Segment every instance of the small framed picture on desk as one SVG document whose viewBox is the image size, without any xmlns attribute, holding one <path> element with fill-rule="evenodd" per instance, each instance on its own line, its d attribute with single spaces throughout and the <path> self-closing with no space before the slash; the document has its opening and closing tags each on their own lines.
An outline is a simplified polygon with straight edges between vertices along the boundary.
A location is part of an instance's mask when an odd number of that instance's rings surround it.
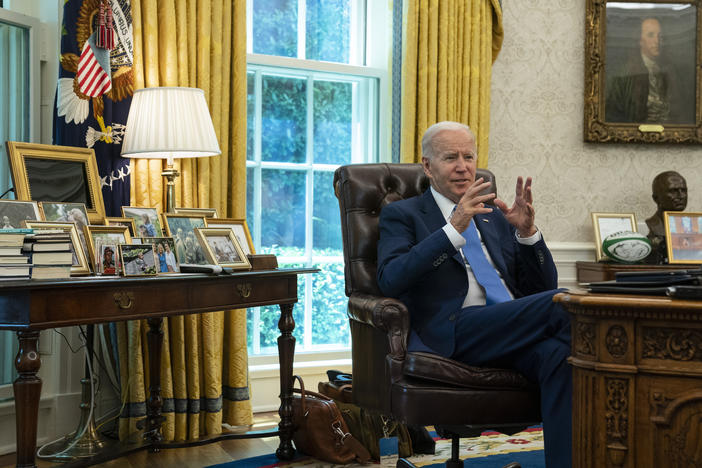
<svg viewBox="0 0 702 468">
<path fill-rule="evenodd" d="M 608 213 L 592 212 L 591 215 L 593 224 L 595 241 L 596 255 L 596 262 L 609 259 L 603 252 L 602 247 L 602 243 L 605 238 L 611 234 L 622 231 L 628 231 L 637 232 L 636 222 L 634 213 Z"/>
<path fill-rule="evenodd" d="M 664 214 L 666 234 L 666 242 L 669 264 L 702 264 L 702 213 L 698 212 L 689 212 L 667 211 Z"/>
</svg>

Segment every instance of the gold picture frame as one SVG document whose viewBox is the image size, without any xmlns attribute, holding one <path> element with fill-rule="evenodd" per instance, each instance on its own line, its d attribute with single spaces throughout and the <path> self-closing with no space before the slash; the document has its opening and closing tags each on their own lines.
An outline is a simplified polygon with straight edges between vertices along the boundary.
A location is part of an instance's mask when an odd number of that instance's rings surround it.
<svg viewBox="0 0 702 468">
<path fill-rule="evenodd" d="M 191 216 L 202 216 L 206 218 L 218 218 L 218 210 L 215 208 L 199 208 L 179 207 L 175 207 L 174 210 L 175 214 L 181 214 Z"/>
<path fill-rule="evenodd" d="M 602 261 L 610 259 L 604 253 L 602 249 L 602 241 L 609 235 L 621 231 L 630 231 L 637 232 L 636 218 L 634 213 L 615 213 L 591 212 L 595 240 L 596 256 L 596 261 Z"/>
<path fill-rule="evenodd" d="M 90 264 L 88 260 L 88 253 L 85 252 L 79 236 L 76 224 L 65 222 L 39 221 L 29 221 L 24 221 L 25 227 L 37 230 L 56 229 L 60 229 L 70 234 L 73 256 L 71 268 L 71 276 L 89 275 L 91 272 Z"/>
<path fill-rule="evenodd" d="M 119 254 L 123 266 L 122 270 L 125 277 L 136 276 L 156 276 L 158 260 L 154 254 L 154 244 L 119 244 Z"/>
<path fill-rule="evenodd" d="M 183 214 L 163 213 L 163 223 L 166 229 L 167 237 L 171 237 L 174 239 L 176 248 L 176 255 L 181 265 L 186 264 L 207 264 L 207 255 L 197 236 L 195 229 L 207 227 L 205 217 L 200 215 L 194 216 Z"/>
<path fill-rule="evenodd" d="M 232 229 L 230 228 L 220 227 L 222 228 L 195 228 L 195 232 L 205 252 L 210 263 L 234 269 L 250 269 L 251 265 L 246 255 L 242 249 Z"/>
<path fill-rule="evenodd" d="M 251 255 L 255 254 L 254 244 L 247 223 L 245 219 L 225 218 L 210 218 L 205 220 L 207 227 L 230 227 L 233 231 L 246 255 Z"/>
<path fill-rule="evenodd" d="M 650 0 L 642 3 L 618 0 L 586 0 L 584 128 L 584 140 L 590 142 L 627 143 L 702 143 L 702 107 L 700 101 L 702 94 L 702 44 L 699 40 L 702 35 L 702 0 L 689 0 L 673 3 L 666 0 Z M 643 37 L 656 37 L 655 42 L 650 42 Z"/>
<path fill-rule="evenodd" d="M 125 226 L 129 228 L 130 234 L 132 238 L 138 237 L 137 232 L 136 224 L 134 218 L 128 217 L 105 217 L 105 226 Z"/>
<path fill-rule="evenodd" d="M 663 213 L 664 217 L 666 236 L 666 245 L 669 264 L 702 264 L 702 212 L 692 212 L 666 211 Z"/>
<path fill-rule="evenodd" d="M 121 270 L 121 260 L 119 256 L 119 244 L 131 244 L 131 238 L 128 227 L 124 226 L 106 226 L 90 225 L 84 227 L 84 231 L 92 265 L 97 274 L 119 275 Z M 116 272 L 112 273 L 106 273 L 101 267 L 102 247 L 107 246 L 112 246 Z"/>
<path fill-rule="evenodd" d="M 90 223 L 102 223 L 105 216 L 105 210 L 98 170 L 94 151 L 89 148 L 72 147 L 8 141 L 6 145 L 16 197 L 19 200 L 85 203 Z M 56 176 L 59 172 L 65 175 L 61 178 Z"/>
</svg>

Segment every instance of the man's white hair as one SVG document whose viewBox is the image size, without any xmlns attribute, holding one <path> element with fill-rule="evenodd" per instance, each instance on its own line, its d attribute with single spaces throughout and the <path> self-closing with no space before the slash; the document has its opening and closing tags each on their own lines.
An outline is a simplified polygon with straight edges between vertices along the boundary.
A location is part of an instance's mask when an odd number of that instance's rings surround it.
<svg viewBox="0 0 702 468">
<path fill-rule="evenodd" d="M 425 132 L 422 138 L 421 146 L 422 146 L 422 156 L 430 160 L 433 156 L 433 138 L 440 132 L 446 130 L 465 130 L 470 134 L 474 141 L 476 141 L 475 136 L 469 126 L 459 122 L 451 121 L 441 121 L 430 126 Z"/>
</svg>

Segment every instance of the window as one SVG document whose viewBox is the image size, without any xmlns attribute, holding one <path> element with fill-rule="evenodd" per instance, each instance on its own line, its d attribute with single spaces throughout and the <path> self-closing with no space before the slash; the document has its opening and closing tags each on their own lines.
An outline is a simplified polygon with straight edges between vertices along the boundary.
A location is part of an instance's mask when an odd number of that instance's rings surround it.
<svg viewBox="0 0 702 468">
<path fill-rule="evenodd" d="M 294 333 L 299 351 L 336 350 L 350 346 L 346 306 L 339 210 L 332 184 L 334 169 L 344 164 L 378 161 L 384 133 L 379 125 L 384 94 L 385 70 L 366 65 L 373 61 L 366 55 L 367 2 L 360 0 L 249 0 L 248 35 L 247 218 L 257 252 L 277 254 L 280 267 L 319 267 L 320 273 L 302 276 L 299 282 L 299 302 L 292 311 L 296 324 Z M 269 354 L 277 352 L 279 310 L 275 306 L 248 309 L 248 351 L 252 354 Z"/>
<path fill-rule="evenodd" d="M 4 52 L 0 53 L 0 195 L 4 193 L 13 186 L 4 141 L 35 141 L 34 134 L 38 131 L 39 103 L 38 66 L 38 56 L 34 37 L 39 23 L 31 18 L 0 8 L 0 50 Z M 15 332 L 0 331 L 0 356 L 12 356 L 16 354 L 18 345 Z M 11 383 L 16 375 L 13 363 L 8 360 L 0 360 L 0 386 Z M 7 194 L 2 198 L 15 198 L 11 194 Z M 4 397 L 4 392 L 0 392 L 0 398 Z"/>
</svg>

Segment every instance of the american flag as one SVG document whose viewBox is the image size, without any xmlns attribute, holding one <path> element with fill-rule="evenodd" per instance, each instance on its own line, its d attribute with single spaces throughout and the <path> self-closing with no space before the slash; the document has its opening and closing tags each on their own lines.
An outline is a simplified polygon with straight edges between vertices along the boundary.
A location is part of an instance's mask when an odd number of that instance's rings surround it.
<svg viewBox="0 0 702 468">
<path fill-rule="evenodd" d="M 110 76 L 109 57 L 109 50 L 97 48 L 95 44 L 95 33 L 93 33 L 85 43 L 83 47 L 78 65 L 77 72 L 80 92 L 90 97 L 96 97 L 108 92 L 112 88 L 112 84 Z"/>
</svg>

